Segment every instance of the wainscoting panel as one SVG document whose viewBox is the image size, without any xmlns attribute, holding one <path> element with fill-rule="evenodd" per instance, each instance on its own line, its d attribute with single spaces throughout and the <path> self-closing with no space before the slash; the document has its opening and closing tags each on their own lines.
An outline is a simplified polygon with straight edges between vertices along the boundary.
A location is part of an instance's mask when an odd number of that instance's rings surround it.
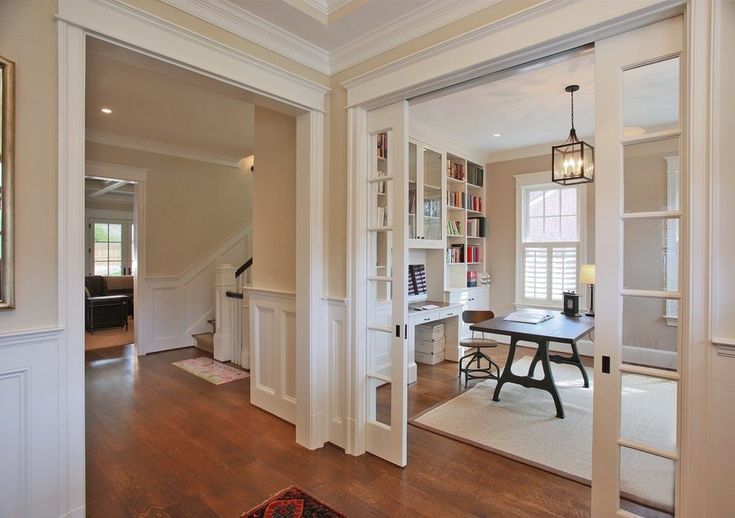
<svg viewBox="0 0 735 518">
<path fill-rule="evenodd" d="M 712 506 L 708 511 L 709 516 L 716 517 L 722 517 L 731 516 L 735 505 L 735 494 L 732 487 L 732 482 L 735 478 L 735 465 L 732 461 L 735 457 L 735 406 L 732 401 L 735 393 L 735 347 L 722 345 L 713 347 L 710 390 L 712 443 L 710 447 L 711 455 L 711 478 L 712 484 L 709 500 Z"/>
<path fill-rule="evenodd" d="M 41 331 L 35 332 L 0 336 L 0 517 L 25 517 L 58 516 L 60 499 L 59 450 L 59 432 L 60 382 L 58 369 L 60 340 L 58 331 Z"/>
<path fill-rule="evenodd" d="M 327 305 L 329 362 L 328 370 L 329 376 L 328 441 L 340 447 L 345 448 L 345 439 L 346 429 L 344 425 L 348 392 L 346 373 L 348 367 L 346 353 L 346 302 L 342 300 L 330 299 L 325 301 Z"/>
<path fill-rule="evenodd" d="M 180 275 L 163 277 L 145 276 L 144 282 L 140 283 L 140 296 L 136 295 L 136 305 L 140 304 L 140 316 L 143 320 L 139 337 L 139 348 L 142 354 L 195 345 L 195 341 L 192 335 L 212 331 L 208 321 L 214 318 L 215 306 L 214 271 L 217 265 L 230 264 L 236 268 L 251 255 L 251 224 L 249 223 L 233 233 L 210 250 Z"/>
<path fill-rule="evenodd" d="M 295 424 L 296 416 L 296 376 L 295 295 L 256 289 L 248 289 L 250 312 L 250 331 L 251 403 L 287 421 Z"/>
</svg>

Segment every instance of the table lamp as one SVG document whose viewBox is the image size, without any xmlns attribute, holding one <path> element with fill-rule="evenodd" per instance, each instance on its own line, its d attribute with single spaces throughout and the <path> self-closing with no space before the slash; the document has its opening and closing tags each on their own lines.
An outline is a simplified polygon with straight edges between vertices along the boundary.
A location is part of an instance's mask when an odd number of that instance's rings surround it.
<svg viewBox="0 0 735 518">
<path fill-rule="evenodd" d="M 595 264 L 587 264 L 581 265 L 580 272 L 580 280 L 579 278 L 581 284 L 590 284 L 590 303 L 589 310 L 585 315 L 594 317 L 594 294 L 595 272 Z"/>
</svg>

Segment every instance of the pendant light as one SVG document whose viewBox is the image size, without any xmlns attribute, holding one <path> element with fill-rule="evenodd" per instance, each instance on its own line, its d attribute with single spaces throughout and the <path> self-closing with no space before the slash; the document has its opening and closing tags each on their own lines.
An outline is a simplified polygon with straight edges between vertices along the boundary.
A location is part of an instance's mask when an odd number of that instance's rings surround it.
<svg viewBox="0 0 735 518">
<path fill-rule="evenodd" d="M 585 142 L 578 139 L 574 125 L 574 92 L 579 90 L 579 85 L 569 85 L 564 89 L 571 94 L 571 129 L 568 138 L 565 143 L 552 147 L 552 181 L 560 184 L 567 185 L 590 182 L 594 181 L 594 147 Z"/>
</svg>

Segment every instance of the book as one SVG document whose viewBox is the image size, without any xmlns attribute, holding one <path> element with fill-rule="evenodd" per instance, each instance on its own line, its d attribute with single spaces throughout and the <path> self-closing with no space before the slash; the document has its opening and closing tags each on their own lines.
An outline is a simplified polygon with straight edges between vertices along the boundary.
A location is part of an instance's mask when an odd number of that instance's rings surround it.
<svg viewBox="0 0 735 518">
<path fill-rule="evenodd" d="M 503 321 L 508 321 L 532 324 L 538 324 L 553 318 L 552 314 L 545 310 L 527 308 L 512 313 L 505 317 Z"/>
</svg>

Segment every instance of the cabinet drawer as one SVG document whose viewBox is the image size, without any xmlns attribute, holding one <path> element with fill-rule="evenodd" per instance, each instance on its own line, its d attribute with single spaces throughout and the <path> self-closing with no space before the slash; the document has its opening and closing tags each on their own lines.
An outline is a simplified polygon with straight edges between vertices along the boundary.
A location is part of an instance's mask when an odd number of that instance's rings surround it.
<svg viewBox="0 0 735 518">
<path fill-rule="evenodd" d="M 447 318 L 449 318 L 459 316 L 461 319 L 461 314 L 463 310 L 462 308 L 456 308 L 452 309 L 448 309 L 443 311 L 441 317 L 442 319 Z"/>
</svg>

